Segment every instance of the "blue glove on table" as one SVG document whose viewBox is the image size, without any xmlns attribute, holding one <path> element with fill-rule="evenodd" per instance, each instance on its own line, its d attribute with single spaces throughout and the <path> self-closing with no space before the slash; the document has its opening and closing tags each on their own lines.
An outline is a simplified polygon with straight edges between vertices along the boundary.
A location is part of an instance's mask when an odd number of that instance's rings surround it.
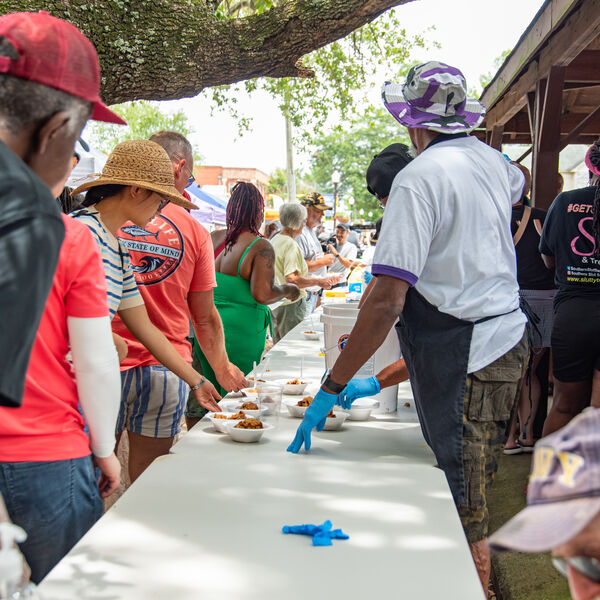
<svg viewBox="0 0 600 600">
<path fill-rule="evenodd" d="M 332 545 L 332 539 L 349 539 L 349 536 L 340 529 L 332 530 L 332 524 L 330 520 L 326 520 L 323 524 L 319 526 L 310 524 L 306 524 L 294 526 L 285 526 L 282 528 L 282 532 L 287 534 L 288 533 L 313 536 L 313 546 L 328 546 Z"/>
<path fill-rule="evenodd" d="M 305 412 L 305 415 L 297 431 L 294 439 L 286 450 L 293 453 L 298 453 L 304 443 L 306 451 L 310 450 L 311 442 L 311 431 L 316 427 L 317 431 L 321 431 L 325 424 L 326 417 L 336 403 L 338 396 L 334 394 L 330 394 L 320 389 Z"/>
<path fill-rule="evenodd" d="M 350 409 L 353 401 L 359 398 L 372 396 L 380 392 L 381 388 L 379 382 L 375 376 L 364 379 L 360 379 L 356 378 L 349 381 L 346 387 L 338 397 L 336 403 L 346 409 Z"/>
</svg>

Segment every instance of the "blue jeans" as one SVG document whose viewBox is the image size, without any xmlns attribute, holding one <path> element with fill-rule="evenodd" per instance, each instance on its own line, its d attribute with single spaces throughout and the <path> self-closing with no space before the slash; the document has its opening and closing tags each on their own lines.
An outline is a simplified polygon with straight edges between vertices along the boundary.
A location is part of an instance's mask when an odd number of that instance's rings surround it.
<svg viewBox="0 0 600 600">
<path fill-rule="evenodd" d="M 68 552 L 75 544 L 103 514 L 103 502 L 100 497 L 91 456 L 76 459 L 45 462 L 28 462 L 0 463 L 0 492 L 4 499 L 11 520 L 27 532 L 29 538 L 19 546 L 31 569 L 31 580 L 37 584 Z"/>
<path fill-rule="evenodd" d="M 310 316 L 316 308 L 318 297 L 318 293 L 307 292 L 306 304 L 306 314 L 305 312 L 306 317 Z"/>
</svg>

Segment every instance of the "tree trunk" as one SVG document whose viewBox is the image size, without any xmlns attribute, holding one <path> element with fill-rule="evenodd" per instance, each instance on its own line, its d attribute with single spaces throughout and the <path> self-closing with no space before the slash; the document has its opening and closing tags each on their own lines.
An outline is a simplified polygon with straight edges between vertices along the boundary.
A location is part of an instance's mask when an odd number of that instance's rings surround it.
<svg viewBox="0 0 600 600">
<path fill-rule="evenodd" d="M 102 98 L 110 104 L 138 99 L 163 100 L 194 96 L 207 87 L 228 84 L 256 77 L 309 77 L 314 74 L 299 62 L 302 56 L 344 36 L 374 19 L 389 8 L 413 0 L 289 0 L 262 14 L 249 17 L 219 20 L 216 16 L 217 0 L 0 0 L 0 13 L 20 11 L 45 10 L 78 26 L 97 47 L 102 71 Z"/>
</svg>

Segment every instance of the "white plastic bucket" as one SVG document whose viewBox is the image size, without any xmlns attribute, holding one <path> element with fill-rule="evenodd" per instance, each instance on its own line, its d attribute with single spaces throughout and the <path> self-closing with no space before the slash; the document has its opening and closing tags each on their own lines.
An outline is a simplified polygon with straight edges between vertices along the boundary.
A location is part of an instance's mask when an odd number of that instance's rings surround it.
<svg viewBox="0 0 600 600">
<path fill-rule="evenodd" d="M 326 368 L 331 369 L 344 347 L 357 319 L 358 310 L 348 308 L 344 310 L 325 311 L 325 307 L 320 319 L 324 326 L 324 336 Z M 360 368 L 354 377 L 363 378 L 375 375 L 385 367 L 399 360 L 401 356 L 398 338 L 395 329 L 392 327 L 385 340 L 370 359 Z M 376 413 L 391 413 L 397 411 L 397 402 L 398 386 L 396 385 L 383 390 L 373 398 L 380 401 L 380 407 L 372 412 Z"/>
<path fill-rule="evenodd" d="M 345 317 L 351 317 L 356 319 L 359 311 L 358 307 L 358 303 L 352 304 L 342 303 L 344 304 L 327 304 L 323 305 L 323 315 L 327 315 Z"/>
</svg>

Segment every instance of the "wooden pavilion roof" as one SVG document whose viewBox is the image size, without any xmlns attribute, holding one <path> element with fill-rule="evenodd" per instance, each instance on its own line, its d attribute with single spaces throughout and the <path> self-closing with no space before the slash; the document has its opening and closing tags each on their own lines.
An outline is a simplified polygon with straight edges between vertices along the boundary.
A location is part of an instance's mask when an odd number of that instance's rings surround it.
<svg viewBox="0 0 600 600">
<path fill-rule="evenodd" d="M 532 130 L 535 130 L 536 102 L 538 103 L 538 129 L 544 136 L 544 130 L 556 128 L 556 115 L 560 114 L 560 123 L 558 145 L 559 150 L 571 143 L 590 144 L 600 137 L 600 0 L 547 0 L 481 96 L 481 100 L 488 110 L 481 129 L 474 133 L 498 149 L 503 144 L 532 144 Z"/>
</svg>

